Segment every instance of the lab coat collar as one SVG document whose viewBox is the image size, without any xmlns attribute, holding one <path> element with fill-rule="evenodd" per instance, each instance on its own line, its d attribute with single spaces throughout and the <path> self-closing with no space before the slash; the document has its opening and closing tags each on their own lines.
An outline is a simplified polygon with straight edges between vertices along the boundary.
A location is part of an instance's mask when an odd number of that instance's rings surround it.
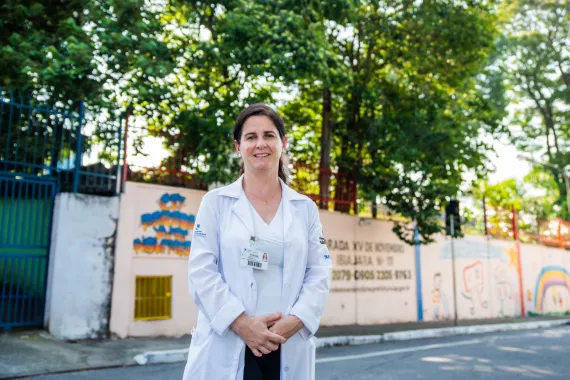
<svg viewBox="0 0 570 380">
<path fill-rule="evenodd" d="M 243 182 L 243 174 L 233 183 L 220 190 L 219 195 L 226 196 L 239 199 L 232 207 L 232 210 L 253 235 L 254 233 L 253 223 L 248 203 L 249 202 L 243 190 L 242 184 Z M 292 201 L 305 200 L 304 196 L 298 193 L 285 184 L 280 178 L 282 188 L 282 201 L 284 220 L 284 236 L 287 236 L 287 233 L 297 212 L 297 210 Z"/>
<path fill-rule="evenodd" d="M 242 185 L 244 176 L 242 174 L 236 181 L 220 190 L 219 195 L 231 197 L 236 198 L 241 198 L 244 196 L 243 187 Z M 287 185 L 284 182 L 281 178 L 279 178 L 283 191 L 283 200 L 291 201 L 296 200 L 303 200 L 306 198 L 304 196 L 298 193 Z"/>
</svg>

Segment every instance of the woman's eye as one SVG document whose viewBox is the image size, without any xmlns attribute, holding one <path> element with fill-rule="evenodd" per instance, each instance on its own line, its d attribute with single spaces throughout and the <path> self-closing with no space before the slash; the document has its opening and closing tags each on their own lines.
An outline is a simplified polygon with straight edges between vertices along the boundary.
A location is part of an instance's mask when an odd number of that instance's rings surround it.
<svg viewBox="0 0 570 380">
<path fill-rule="evenodd" d="M 250 136 L 252 135 L 249 136 L 245 139 L 250 140 L 254 139 L 254 136 Z"/>
<path fill-rule="evenodd" d="M 266 135 L 266 138 L 273 138 L 276 136 L 272 134 L 269 135 Z"/>
</svg>

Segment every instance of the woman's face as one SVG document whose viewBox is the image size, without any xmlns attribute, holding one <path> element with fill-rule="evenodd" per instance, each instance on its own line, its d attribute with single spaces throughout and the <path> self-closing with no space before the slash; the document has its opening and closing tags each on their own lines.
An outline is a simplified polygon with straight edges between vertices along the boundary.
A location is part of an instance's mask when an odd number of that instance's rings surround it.
<svg viewBox="0 0 570 380">
<path fill-rule="evenodd" d="M 287 137 L 281 140 L 277 129 L 273 122 L 269 117 L 262 115 L 256 115 L 248 118 L 244 123 L 240 142 L 234 141 L 236 150 L 242 157 L 246 171 L 270 171 L 274 170 L 277 174 L 280 159 L 283 151 L 287 145 Z"/>
</svg>

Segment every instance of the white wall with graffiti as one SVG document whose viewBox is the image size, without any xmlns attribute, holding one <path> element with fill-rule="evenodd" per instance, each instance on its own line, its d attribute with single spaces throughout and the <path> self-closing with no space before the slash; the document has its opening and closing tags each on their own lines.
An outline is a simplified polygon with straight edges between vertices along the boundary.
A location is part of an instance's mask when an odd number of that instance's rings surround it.
<svg viewBox="0 0 570 380">
<path fill-rule="evenodd" d="M 321 210 L 321 221 L 333 264 L 331 291 L 321 322 L 322 326 L 345 325 L 365 325 L 398 322 L 452 320 L 456 309 L 459 319 L 482 319 L 520 316 L 522 312 L 551 314 L 570 312 L 570 252 L 559 249 L 487 239 L 477 235 L 451 241 L 448 237 L 437 236 L 434 243 L 420 247 L 408 246 L 394 235 L 391 222 L 371 220 L 362 221 L 356 216 Z M 196 323 L 198 312 L 187 290 L 187 261 L 191 251 L 191 238 L 198 206 L 205 192 L 146 184 L 127 182 L 120 201 L 120 213 L 116 246 L 110 331 L 119 337 L 160 335 L 175 336 L 190 334 Z M 173 283 L 168 295 L 171 299 L 171 314 L 153 318 L 135 318 L 135 311 L 141 297 L 135 286 L 137 276 L 170 276 Z"/>
<path fill-rule="evenodd" d="M 190 252 L 192 232 L 197 211 L 204 192 L 194 190 L 127 182 L 120 203 L 120 215 L 117 240 L 110 329 L 112 333 L 120 337 L 133 336 L 165 335 L 169 336 L 189 334 L 197 320 L 197 309 L 189 295 L 187 284 L 187 263 Z M 140 295 L 136 293 L 136 276 L 171 276 L 172 287 L 166 296 L 171 297 L 171 314 L 168 319 L 165 315 L 160 318 L 144 320 L 135 320 L 135 305 Z"/>
<path fill-rule="evenodd" d="M 359 218 L 350 215 L 321 211 L 320 215 L 323 228 L 333 263 L 331 290 L 321 323 L 323 325 L 365 325 L 396 322 L 416 321 L 417 317 L 417 296 L 414 248 L 400 241 L 392 231 L 392 223 L 374 220 L 361 224 Z"/>
<path fill-rule="evenodd" d="M 422 293 L 420 298 L 423 320 L 434 321 L 453 319 L 454 315 L 453 282 L 453 272 L 451 259 L 446 257 L 444 249 L 449 244 L 449 240 L 442 236 L 437 236 L 435 242 L 432 244 L 420 247 L 421 253 L 421 284 Z"/>
<path fill-rule="evenodd" d="M 518 263 L 518 253 L 514 242 L 505 242 L 490 240 L 477 236 L 468 236 L 462 239 L 437 238 L 435 243 L 421 248 L 423 319 L 427 321 L 454 319 L 455 299 L 457 300 L 457 315 L 459 319 L 478 319 L 520 316 L 520 301 Z M 453 289 L 454 275 L 455 273 L 455 295 Z M 456 259 L 453 267 L 452 253 Z"/>
</svg>

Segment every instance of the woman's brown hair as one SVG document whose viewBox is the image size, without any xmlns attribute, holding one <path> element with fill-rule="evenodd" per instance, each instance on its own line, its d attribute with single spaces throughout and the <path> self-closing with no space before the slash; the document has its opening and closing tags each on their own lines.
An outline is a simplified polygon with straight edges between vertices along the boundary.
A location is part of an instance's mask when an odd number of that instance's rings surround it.
<svg viewBox="0 0 570 380">
<path fill-rule="evenodd" d="M 264 104 L 259 103 L 257 104 L 253 104 L 242 110 L 236 119 L 233 130 L 233 138 L 239 145 L 240 143 L 244 124 L 247 119 L 252 116 L 266 116 L 271 119 L 277 130 L 282 141 L 285 137 L 285 128 L 283 119 L 270 107 Z M 287 183 L 287 178 L 285 170 L 285 166 L 282 158 L 280 158 L 278 172 L 279 177 L 283 182 Z M 238 176 L 241 176 L 244 172 L 243 165 Z"/>
</svg>

